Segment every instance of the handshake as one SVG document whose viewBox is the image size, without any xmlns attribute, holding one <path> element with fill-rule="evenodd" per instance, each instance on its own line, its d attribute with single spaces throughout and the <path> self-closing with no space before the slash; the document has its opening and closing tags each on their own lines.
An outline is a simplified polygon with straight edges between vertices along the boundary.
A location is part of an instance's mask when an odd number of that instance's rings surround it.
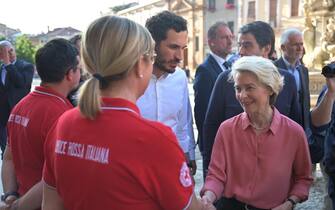
<svg viewBox="0 0 335 210">
<path fill-rule="evenodd" d="M 195 195 L 192 196 L 194 196 L 193 199 L 194 199 L 191 203 L 187 210 L 216 210 L 216 209 L 213 204 L 213 201 L 214 203 L 216 197 L 214 193 L 210 191 L 206 191 L 204 195 L 203 195 L 201 199 L 196 199 Z"/>
<path fill-rule="evenodd" d="M 202 197 L 201 200 L 201 210 L 216 210 L 216 209 L 213 204 L 206 199 L 207 198 Z"/>
<path fill-rule="evenodd" d="M 12 200 L 11 199 L 7 199 L 6 202 L 0 201 L 0 210 L 14 210 L 18 209 L 18 201 L 16 198 Z"/>
<path fill-rule="evenodd" d="M 205 210 L 209 209 L 207 210 L 213 210 L 211 209 L 215 210 L 216 209 L 213 205 L 213 203 L 216 199 L 216 195 L 211 191 L 205 191 L 205 192 L 202 197 L 201 199 L 201 203 L 203 206 L 202 210 L 203 209 Z"/>
</svg>

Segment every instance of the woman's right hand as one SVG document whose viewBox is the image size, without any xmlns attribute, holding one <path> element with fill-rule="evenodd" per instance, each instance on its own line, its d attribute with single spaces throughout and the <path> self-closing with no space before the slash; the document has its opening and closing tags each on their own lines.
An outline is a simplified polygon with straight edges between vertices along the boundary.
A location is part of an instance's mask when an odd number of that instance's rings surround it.
<svg viewBox="0 0 335 210">
<path fill-rule="evenodd" d="M 203 203 L 212 203 L 210 204 L 214 203 L 215 199 L 216 201 L 216 196 L 214 192 L 208 190 L 206 191 L 205 192 L 202 197 L 201 200 Z"/>
<path fill-rule="evenodd" d="M 210 200 L 209 201 L 208 197 L 204 196 L 201 198 L 201 203 L 204 205 L 212 204 Z"/>
<path fill-rule="evenodd" d="M 213 204 L 213 203 L 216 199 L 216 198 L 215 194 L 211 191 L 205 191 L 205 192 L 201 198 L 201 202 L 202 206 L 201 210 L 216 210 L 216 209 Z"/>
<path fill-rule="evenodd" d="M 271 209 L 273 210 L 291 210 L 293 209 L 293 205 L 288 201 L 285 201 L 285 202 L 274 208 Z"/>
<path fill-rule="evenodd" d="M 201 210 L 216 210 L 216 209 L 213 204 L 212 201 L 211 203 L 209 199 L 208 201 L 208 197 L 204 196 L 201 198 L 202 208 Z"/>
</svg>

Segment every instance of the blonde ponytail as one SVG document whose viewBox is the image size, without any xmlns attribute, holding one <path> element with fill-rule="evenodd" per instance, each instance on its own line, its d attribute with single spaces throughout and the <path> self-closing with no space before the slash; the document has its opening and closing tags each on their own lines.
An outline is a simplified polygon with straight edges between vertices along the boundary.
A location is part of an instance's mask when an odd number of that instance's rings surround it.
<svg viewBox="0 0 335 210">
<path fill-rule="evenodd" d="M 100 111 L 101 103 L 100 98 L 99 81 L 93 77 L 85 81 L 85 83 L 81 86 L 80 90 L 79 101 L 79 108 L 81 113 L 86 117 L 92 120 L 96 118 L 97 115 Z"/>
<path fill-rule="evenodd" d="M 100 110 L 101 100 L 100 90 L 108 88 L 109 84 L 115 81 L 120 80 L 128 76 L 129 71 L 131 71 L 141 55 L 148 54 L 153 54 L 154 48 L 154 42 L 148 30 L 142 26 L 128 19 L 114 16 L 105 16 L 98 19 L 91 23 L 83 37 L 81 50 L 84 67 L 84 71 L 95 76 L 85 82 L 80 91 L 79 100 L 79 108 L 84 117 L 91 119 L 95 119 Z"/>
</svg>

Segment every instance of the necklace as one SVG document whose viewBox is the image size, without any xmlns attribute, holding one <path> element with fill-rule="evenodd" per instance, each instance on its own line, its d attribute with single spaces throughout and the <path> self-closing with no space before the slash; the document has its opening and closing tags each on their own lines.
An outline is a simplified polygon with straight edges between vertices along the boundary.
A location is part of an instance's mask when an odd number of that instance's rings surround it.
<svg viewBox="0 0 335 210">
<path fill-rule="evenodd" d="M 253 126 L 251 127 L 257 131 L 261 131 L 269 128 L 271 124 L 274 114 L 274 111 L 272 111 L 272 114 L 270 118 L 269 118 L 265 116 L 265 126 L 261 127 L 258 126 L 254 124 L 250 118 L 249 119 L 250 125 Z"/>
</svg>

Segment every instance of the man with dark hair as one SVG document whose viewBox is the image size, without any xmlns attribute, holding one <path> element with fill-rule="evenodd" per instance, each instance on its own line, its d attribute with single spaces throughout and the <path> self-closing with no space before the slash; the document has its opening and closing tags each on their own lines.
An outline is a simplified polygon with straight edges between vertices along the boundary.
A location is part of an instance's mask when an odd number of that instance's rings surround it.
<svg viewBox="0 0 335 210">
<path fill-rule="evenodd" d="M 205 119 L 203 132 L 204 144 L 204 166 L 207 170 L 210 161 L 213 143 L 218 129 L 221 123 L 226 120 L 243 112 L 243 109 L 235 97 L 234 83 L 228 81 L 230 71 L 225 71 L 219 75 L 213 89 L 210 99 Z M 267 59 L 273 53 L 274 41 L 274 33 L 270 25 L 264 22 L 258 21 L 244 25 L 240 30 L 238 39 L 239 51 L 240 56 L 261 56 Z M 283 114 L 287 116 L 300 124 L 301 124 L 301 114 L 298 107 L 297 92 L 295 84 L 294 77 L 287 72 L 279 69 L 279 71 L 284 78 L 284 85 L 283 89 L 279 94 L 275 104 L 275 107 Z"/>
<path fill-rule="evenodd" d="M 194 100 L 195 104 L 194 111 L 195 120 L 198 131 L 198 143 L 201 154 L 203 153 L 203 145 L 202 134 L 203 124 L 210 96 L 214 85 L 217 78 L 219 74 L 230 69 L 231 64 L 228 60 L 228 56 L 232 50 L 233 39 L 234 37 L 228 26 L 225 22 L 219 21 L 212 25 L 209 29 L 207 34 L 208 44 L 211 50 L 209 55 L 204 62 L 197 67 L 195 76 L 194 87 Z M 205 170 L 204 173 L 205 176 Z"/>
<path fill-rule="evenodd" d="M 30 92 L 34 71 L 34 66 L 26 61 L 19 59 L 17 59 L 15 50 L 12 44 L 9 41 L 5 40 L 0 42 L 0 61 L 3 63 L 0 67 L 0 114 L 0 144 L 1 150 L 3 155 L 7 141 L 6 126 L 10 112 L 15 105 L 25 96 Z"/>
<path fill-rule="evenodd" d="M 41 207 L 42 195 L 42 173 L 44 160 L 43 147 L 46 136 L 51 127 L 61 114 L 73 107 L 66 98 L 69 92 L 78 85 L 80 76 L 80 65 L 77 50 L 66 39 L 56 39 L 49 42 L 44 46 L 38 50 L 35 57 L 36 61 L 37 71 L 41 79 L 41 85 L 19 102 L 11 112 L 8 122 L 8 144 L 5 151 L 2 169 L 2 180 L 4 192 L 2 199 L 5 203 L 15 209 L 21 206 L 28 207 L 31 209 L 37 209 Z"/>
<path fill-rule="evenodd" d="M 196 172 L 195 155 L 195 145 L 193 133 L 192 118 L 192 113 L 189 98 L 186 73 L 178 67 L 184 56 L 184 51 L 187 46 L 187 23 L 185 19 L 170 12 L 164 11 L 148 19 L 146 25 L 156 43 L 155 50 L 157 55 L 153 69 L 153 74 L 148 87 L 143 96 L 138 100 L 137 104 L 141 111 L 142 116 L 149 119 L 161 122 L 171 128 L 175 134 L 184 153 L 193 174 Z"/>
<path fill-rule="evenodd" d="M 244 38 L 240 38 L 244 44 L 244 46 L 238 46 L 240 47 L 239 54 L 242 56 L 247 56 L 254 55 L 261 56 L 266 58 L 270 58 L 273 53 L 275 49 L 275 36 L 273 30 L 270 25 L 264 22 L 260 21 L 256 21 L 245 25 L 241 27 L 239 33 L 239 37 L 243 36 L 247 39 L 245 41 Z M 259 48 L 252 46 L 253 42 L 251 41 L 256 41 L 256 42 L 259 47 Z M 240 41 L 239 44 L 243 44 Z M 260 50 L 262 51 L 257 51 Z"/>
<path fill-rule="evenodd" d="M 174 13 L 168 11 L 164 11 L 154 16 L 153 16 L 147 20 L 145 25 L 147 29 L 148 29 L 156 43 L 157 48 L 159 45 L 157 44 L 167 39 L 169 35 L 168 32 L 172 30 L 177 33 L 184 32 L 187 34 L 187 22 L 184 18 L 174 14 Z"/>
<path fill-rule="evenodd" d="M 172 13 L 168 11 L 164 11 L 155 16 L 148 19 L 146 23 L 146 28 L 148 29 L 156 43 L 155 51 L 157 55 L 154 65 L 154 74 L 158 76 L 158 78 L 165 73 L 169 73 L 171 74 L 175 72 L 178 64 L 182 61 L 184 55 L 184 51 L 187 47 L 187 21 L 183 18 Z"/>
</svg>

